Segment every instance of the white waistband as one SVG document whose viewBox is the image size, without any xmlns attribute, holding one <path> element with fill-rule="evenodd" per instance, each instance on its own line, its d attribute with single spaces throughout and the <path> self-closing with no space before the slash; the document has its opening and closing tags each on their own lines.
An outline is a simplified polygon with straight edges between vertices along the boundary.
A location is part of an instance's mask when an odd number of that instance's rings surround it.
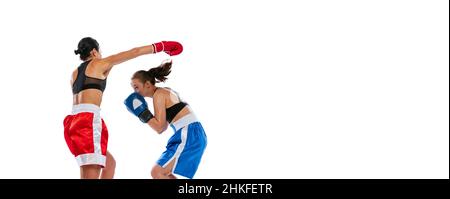
<svg viewBox="0 0 450 199">
<path fill-rule="evenodd" d="M 173 127 L 175 131 L 177 131 L 182 128 L 190 124 L 198 121 L 198 120 L 194 113 L 188 113 L 190 114 L 186 115 L 179 119 L 175 122 L 171 123 L 172 129 Z"/>
<path fill-rule="evenodd" d="M 77 104 L 72 107 L 72 114 L 77 114 L 83 112 L 90 112 L 95 114 L 99 114 L 101 109 L 101 108 L 96 105 L 92 104 Z"/>
</svg>

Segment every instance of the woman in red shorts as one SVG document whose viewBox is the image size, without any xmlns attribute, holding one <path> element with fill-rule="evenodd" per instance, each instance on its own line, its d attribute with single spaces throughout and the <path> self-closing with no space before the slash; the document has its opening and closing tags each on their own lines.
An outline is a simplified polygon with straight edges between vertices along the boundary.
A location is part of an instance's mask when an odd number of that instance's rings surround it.
<svg viewBox="0 0 450 199">
<path fill-rule="evenodd" d="M 145 46 L 135 48 L 104 58 L 102 58 L 98 42 L 89 36 L 80 40 L 78 44 L 78 48 L 75 52 L 83 62 L 72 74 L 72 78 L 71 82 L 73 95 L 73 104 L 72 113 L 64 118 L 64 134 L 66 142 L 70 150 L 75 157 L 80 167 L 80 178 L 98 179 L 99 177 L 103 179 L 113 178 L 115 169 L 115 161 L 112 155 L 107 151 L 108 137 L 108 130 L 100 114 L 100 107 L 105 89 L 107 77 L 113 66 L 137 57 L 142 55 L 151 54 L 163 51 L 171 56 L 176 55 L 182 52 L 182 46 L 179 42 L 164 41 Z"/>
</svg>

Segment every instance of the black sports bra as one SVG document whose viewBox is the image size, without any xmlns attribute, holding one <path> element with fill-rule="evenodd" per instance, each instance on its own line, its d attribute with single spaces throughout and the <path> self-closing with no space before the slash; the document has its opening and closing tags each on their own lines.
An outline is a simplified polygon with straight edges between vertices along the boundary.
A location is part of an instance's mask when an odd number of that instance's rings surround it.
<svg viewBox="0 0 450 199">
<path fill-rule="evenodd" d="M 180 111 L 187 105 L 189 105 L 185 102 L 181 101 L 181 100 L 178 93 L 175 91 L 167 87 L 166 88 L 171 90 L 175 92 L 177 95 L 180 102 L 177 103 L 168 108 L 166 108 L 166 120 L 168 123 L 172 123 L 171 122 Z"/>
<path fill-rule="evenodd" d="M 88 65 L 90 61 L 86 61 L 81 64 L 78 68 L 78 73 L 76 79 L 73 84 L 72 87 L 72 91 L 74 95 L 77 94 L 83 90 L 88 89 L 97 89 L 103 92 L 105 90 L 106 86 L 106 79 L 100 79 L 86 76 L 85 73 L 87 66 Z"/>
</svg>

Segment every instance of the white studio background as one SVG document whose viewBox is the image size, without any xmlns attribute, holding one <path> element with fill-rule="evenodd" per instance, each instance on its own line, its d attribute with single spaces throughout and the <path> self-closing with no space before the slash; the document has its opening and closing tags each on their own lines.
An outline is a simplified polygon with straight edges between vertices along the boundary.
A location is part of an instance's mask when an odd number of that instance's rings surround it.
<svg viewBox="0 0 450 199">
<path fill-rule="evenodd" d="M 248 0 L 218 1 L 195 0 L 191 1 L 30 1 L 19 0 L 0 2 L 0 54 L 1 58 L 0 87 L 2 94 L 0 106 L 1 121 L 0 140 L 0 178 L 79 178 L 79 169 L 64 140 L 62 119 L 71 111 L 72 98 L 69 81 L 71 73 L 80 63 L 73 51 L 81 37 L 91 36 L 98 40 L 104 56 L 163 40 L 175 40 L 184 44 L 184 53 L 173 58 L 173 70 L 166 85 L 176 90 L 191 106 L 204 125 L 208 138 L 208 145 L 196 178 L 433 178 L 449 178 L 449 2 L 444 0 L 391 0 L 369 1 L 352 0 L 288 1 L 252 1 Z M 140 57 L 115 67 L 110 74 L 102 105 L 102 114 L 110 130 L 109 149 L 117 160 L 116 178 L 150 178 L 150 169 L 164 149 L 167 140 L 173 132 L 170 128 L 160 136 L 125 110 L 123 101 L 131 92 L 130 77 L 135 71 L 156 66 L 168 56 L 162 53 Z"/>
</svg>

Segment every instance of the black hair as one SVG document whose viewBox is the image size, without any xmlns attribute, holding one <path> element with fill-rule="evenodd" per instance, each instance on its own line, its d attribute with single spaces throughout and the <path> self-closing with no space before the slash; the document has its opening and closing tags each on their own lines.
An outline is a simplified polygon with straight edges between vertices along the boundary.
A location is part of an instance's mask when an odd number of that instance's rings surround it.
<svg viewBox="0 0 450 199">
<path fill-rule="evenodd" d="M 90 37 L 86 37 L 84 38 L 83 38 L 79 41 L 77 50 L 74 50 L 74 52 L 77 56 L 78 54 L 80 55 L 80 59 L 84 61 L 90 56 L 90 52 L 94 49 L 99 50 L 99 46 L 98 42 L 94 39 Z"/>
<path fill-rule="evenodd" d="M 147 82 L 145 81 L 150 81 L 154 86 L 155 84 L 156 83 L 163 82 L 168 79 L 167 78 L 167 77 L 171 72 L 172 61 L 168 61 L 163 63 L 157 67 L 152 68 L 148 71 L 144 70 L 140 70 L 134 73 L 132 77 L 132 79 L 138 79 L 143 83 Z"/>
</svg>

